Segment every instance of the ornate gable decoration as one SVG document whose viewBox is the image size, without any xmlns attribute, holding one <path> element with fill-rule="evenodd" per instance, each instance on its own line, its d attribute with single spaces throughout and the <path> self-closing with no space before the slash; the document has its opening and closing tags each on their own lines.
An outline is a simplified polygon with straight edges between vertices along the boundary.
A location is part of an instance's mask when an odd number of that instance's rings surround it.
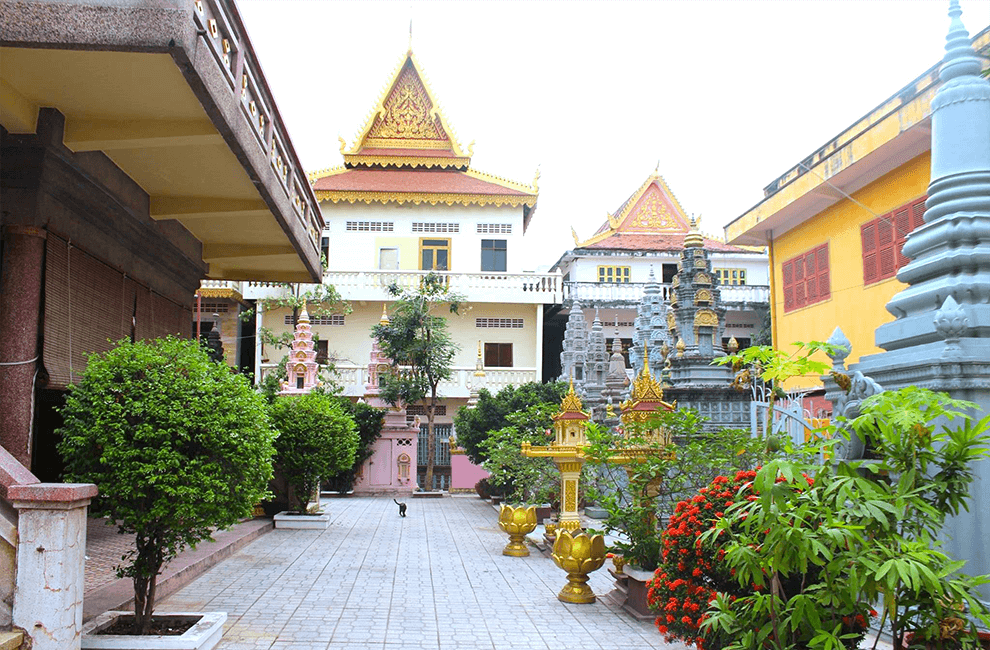
<svg viewBox="0 0 990 650">
<path fill-rule="evenodd" d="M 471 151 L 463 152 L 452 130 L 443 114 L 413 53 L 409 51 L 401 62 L 352 147 L 348 150 L 343 142 L 341 151 L 347 164 L 441 167 L 466 168 L 470 163 Z"/>
<path fill-rule="evenodd" d="M 619 233 L 640 234 L 674 234 L 687 233 L 689 229 L 688 219 L 676 198 L 659 174 L 655 173 L 650 175 L 640 188 L 624 203 L 616 213 L 607 215 L 607 221 L 591 239 L 576 244 L 581 247 L 597 243 Z"/>
<path fill-rule="evenodd" d="M 651 177 L 651 181 L 641 193 L 637 201 L 629 203 L 623 213 L 616 216 L 617 232 L 664 232 L 679 233 L 687 231 L 687 225 L 675 202 L 668 197 L 660 185 L 664 181 L 659 177 Z"/>
</svg>

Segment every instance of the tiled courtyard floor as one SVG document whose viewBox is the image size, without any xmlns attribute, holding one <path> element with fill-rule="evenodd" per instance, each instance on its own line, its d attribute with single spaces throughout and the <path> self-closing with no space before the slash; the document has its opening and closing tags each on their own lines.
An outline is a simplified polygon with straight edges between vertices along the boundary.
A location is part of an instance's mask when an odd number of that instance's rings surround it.
<svg viewBox="0 0 990 650">
<path fill-rule="evenodd" d="M 636 621 L 603 596 L 612 589 L 612 581 L 604 568 L 594 573 L 589 583 L 600 598 L 591 606 L 560 603 L 555 596 L 566 581 L 564 572 L 536 551 L 525 559 L 501 555 L 507 536 L 498 529 L 496 510 L 475 496 L 438 499 L 408 500 L 408 517 L 400 518 L 390 498 L 355 498 L 324 501 L 333 521 L 326 531 L 275 530 L 258 539 L 159 604 L 158 611 L 227 611 L 228 619 L 220 648 L 340 649 L 344 650 L 422 648 L 470 650 L 667 648 L 653 623 Z"/>
</svg>

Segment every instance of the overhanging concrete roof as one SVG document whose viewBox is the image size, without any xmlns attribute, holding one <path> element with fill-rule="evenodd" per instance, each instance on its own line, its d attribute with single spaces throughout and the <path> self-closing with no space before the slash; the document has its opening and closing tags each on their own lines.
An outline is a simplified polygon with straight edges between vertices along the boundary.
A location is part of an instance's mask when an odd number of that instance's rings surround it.
<svg viewBox="0 0 990 650">
<path fill-rule="evenodd" d="M 86 3 L 61 0 L 0 0 L 0 123 L 9 133 L 34 133 L 40 107 L 54 107 L 66 117 L 64 144 L 73 151 L 102 151 L 149 195 L 151 218 L 177 220 L 202 243 L 210 279 L 310 282 L 321 280 L 319 241 L 324 219 L 288 136 L 234 3 L 228 0 L 101 0 Z"/>
</svg>

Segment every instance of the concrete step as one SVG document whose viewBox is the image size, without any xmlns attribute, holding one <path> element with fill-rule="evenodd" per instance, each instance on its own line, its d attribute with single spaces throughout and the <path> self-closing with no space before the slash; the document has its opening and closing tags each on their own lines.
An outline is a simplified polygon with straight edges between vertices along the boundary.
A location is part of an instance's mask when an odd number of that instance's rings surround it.
<svg viewBox="0 0 990 650">
<path fill-rule="evenodd" d="M 22 647 L 23 633 L 19 631 L 0 631 L 0 650 L 16 650 Z"/>
</svg>

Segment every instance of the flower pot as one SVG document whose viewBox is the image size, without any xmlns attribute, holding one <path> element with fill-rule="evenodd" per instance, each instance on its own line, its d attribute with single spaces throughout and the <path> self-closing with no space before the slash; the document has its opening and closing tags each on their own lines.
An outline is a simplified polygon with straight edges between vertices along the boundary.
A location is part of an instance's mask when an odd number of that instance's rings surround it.
<svg viewBox="0 0 990 650">
<path fill-rule="evenodd" d="M 564 602 L 581 604 L 594 603 L 597 598 L 587 583 L 589 578 L 588 574 L 600 568 L 604 563 L 606 554 L 603 535 L 590 536 L 585 533 L 574 534 L 570 531 L 562 530 L 558 533 L 553 549 L 552 557 L 557 566 L 567 572 L 568 583 L 564 586 L 558 595 L 558 599 Z"/>
<path fill-rule="evenodd" d="M 312 514 L 303 514 L 292 511 L 283 511 L 274 516 L 275 529 L 307 529 L 324 530 L 328 528 L 330 520 L 329 512 L 323 512 Z"/>
<path fill-rule="evenodd" d="M 498 523 L 500 528 L 509 535 L 510 540 L 503 550 L 504 555 L 519 557 L 525 557 L 531 555 L 525 543 L 525 536 L 535 530 L 537 524 L 536 507 L 502 505 Z"/>
<path fill-rule="evenodd" d="M 83 627 L 81 645 L 82 650 L 209 650 L 215 647 L 222 637 L 224 623 L 227 617 L 226 612 L 190 613 L 186 612 L 172 613 L 155 613 L 153 619 L 163 618 L 196 620 L 195 624 L 183 634 L 170 636 L 160 635 L 119 635 L 99 634 L 103 630 L 111 626 L 121 618 L 134 617 L 133 612 L 109 611 L 93 619 Z"/>
</svg>

